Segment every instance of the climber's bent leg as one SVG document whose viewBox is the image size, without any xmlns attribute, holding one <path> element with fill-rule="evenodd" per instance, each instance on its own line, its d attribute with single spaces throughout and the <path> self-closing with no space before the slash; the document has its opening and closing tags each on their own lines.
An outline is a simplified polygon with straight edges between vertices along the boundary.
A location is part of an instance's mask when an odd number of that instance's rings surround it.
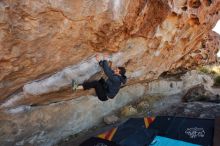
<svg viewBox="0 0 220 146">
<path fill-rule="evenodd" d="M 82 85 L 84 89 L 84 90 L 88 90 L 89 89 L 94 88 L 98 97 L 101 101 L 105 101 L 109 99 L 107 97 L 105 91 L 105 90 L 103 86 L 100 82 L 95 80 L 95 81 L 88 82 L 84 82 Z"/>
<path fill-rule="evenodd" d="M 88 82 L 84 82 L 82 85 L 84 90 L 88 90 L 92 88 L 96 88 L 94 87 L 98 86 L 99 82 L 95 80 L 94 81 Z"/>
</svg>

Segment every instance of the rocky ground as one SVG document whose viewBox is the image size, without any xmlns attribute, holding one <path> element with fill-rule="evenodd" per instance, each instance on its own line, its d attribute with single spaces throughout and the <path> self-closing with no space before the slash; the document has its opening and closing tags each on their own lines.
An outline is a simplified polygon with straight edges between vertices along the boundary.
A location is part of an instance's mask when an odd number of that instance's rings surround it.
<svg viewBox="0 0 220 146">
<path fill-rule="evenodd" d="M 190 102 L 188 103 L 184 103 L 176 105 L 174 105 L 170 107 L 164 111 L 161 112 L 160 115 L 180 116 L 188 117 L 205 118 L 212 119 L 218 116 L 220 116 L 220 105 L 219 103 L 201 102 Z"/>
<path fill-rule="evenodd" d="M 140 100 L 132 104 L 128 105 L 124 107 L 120 110 L 115 112 L 107 117 L 105 117 L 102 123 L 86 131 L 84 131 L 76 135 L 73 135 L 59 142 L 56 146 L 76 146 L 80 144 L 84 140 L 92 136 L 98 135 L 100 133 L 104 132 L 113 127 L 118 125 L 126 120 L 131 117 L 139 117 L 156 116 L 160 115 L 165 116 L 173 116 L 188 117 L 205 118 L 212 119 L 220 115 L 220 100 L 219 96 L 220 90 L 219 88 L 213 88 L 213 93 L 208 92 L 201 86 L 196 86 L 188 91 L 185 95 L 181 94 L 164 97 L 154 96 L 148 96 L 144 97 Z"/>
</svg>

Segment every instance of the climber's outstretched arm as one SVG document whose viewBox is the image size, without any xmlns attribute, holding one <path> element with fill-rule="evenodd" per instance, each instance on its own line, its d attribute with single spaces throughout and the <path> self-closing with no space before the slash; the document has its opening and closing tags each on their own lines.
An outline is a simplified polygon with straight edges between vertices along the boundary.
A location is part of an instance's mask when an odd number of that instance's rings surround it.
<svg viewBox="0 0 220 146">
<path fill-rule="evenodd" d="M 103 69 L 106 75 L 107 75 L 110 80 L 114 80 L 114 72 L 109 66 L 107 61 L 105 60 L 101 60 L 99 63 L 99 64 Z"/>
</svg>

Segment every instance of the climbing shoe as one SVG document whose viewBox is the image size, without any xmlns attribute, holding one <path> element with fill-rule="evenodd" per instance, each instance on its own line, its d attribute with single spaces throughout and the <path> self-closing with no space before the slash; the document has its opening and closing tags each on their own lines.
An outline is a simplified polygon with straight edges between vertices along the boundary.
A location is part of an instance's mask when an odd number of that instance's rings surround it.
<svg viewBox="0 0 220 146">
<path fill-rule="evenodd" d="M 77 90 L 78 85 L 76 81 L 74 80 L 72 80 L 72 90 L 75 91 Z"/>
</svg>

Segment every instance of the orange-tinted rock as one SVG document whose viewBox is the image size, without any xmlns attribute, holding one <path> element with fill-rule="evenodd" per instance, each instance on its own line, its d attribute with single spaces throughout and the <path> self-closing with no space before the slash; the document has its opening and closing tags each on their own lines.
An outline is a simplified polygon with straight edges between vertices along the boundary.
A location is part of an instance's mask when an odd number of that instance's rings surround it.
<svg viewBox="0 0 220 146">
<path fill-rule="evenodd" d="M 95 0 L 0 0 L 0 7 L 0 127 L 0 145 L 51 145 L 61 138 L 88 128 L 107 114 L 144 95 L 146 89 L 142 84 L 157 78 L 162 74 L 171 70 L 183 69 L 190 69 L 201 64 L 212 63 L 216 61 L 216 54 L 220 43 L 219 35 L 211 31 L 220 16 L 220 0 L 214 0 Z M 94 56 L 98 52 L 109 52 L 113 54 L 113 66 L 124 65 L 127 70 L 128 81 L 127 85 L 132 85 L 122 89 L 116 98 L 103 103 L 93 96 L 94 91 L 81 91 L 73 93 L 70 88 L 71 79 L 75 78 L 81 82 L 90 79 L 100 78 L 99 68 Z M 81 97 L 76 100 L 70 99 Z"/>
<path fill-rule="evenodd" d="M 56 72 L 60 71 L 68 66 L 80 64 L 81 60 L 86 60 L 97 52 L 128 52 L 136 54 L 136 56 L 126 53 L 122 62 L 128 70 L 128 76 L 137 81 L 144 79 L 150 80 L 156 78 L 163 72 L 183 66 L 189 68 L 196 64 L 214 62 L 216 58 L 215 54 L 219 44 L 219 36 L 211 38 L 213 43 L 209 44 L 210 40 L 204 41 L 207 45 L 201 55 L 207 61 L 193 61 L 194 56 L 190 59 L 189 55 L 200 48 L 205 39 L 204 36 L 209 35 L 212 28 L 220 17 L 219 11 L 220 5 L 220 1 L 178 0 L 147 0 L 107 0 L 94 1 L 90 0 L 60 1 L 29 0 L 15 1 L 4 0 L 0 2 L 0 61 L 0 101 L 4 103 L 11 94 L 16 94 L 23 91 L 23 87 L 33 81 L 45 79 Z M 66 84 L 54 90 L 49 90 L 41 93 L 51 94 L 49 92 L 55 92 L 49 100 L 56 99 L 56 93 L 63 92 L 63 88 L 66 88 Z M 141 55 L 134 51 L 138 47 L 142 51 Z M 139 47 L 138 43 L 144 44 L 144 47 Z M 31 102 L 36 101 L 30 95 Z"/>
</svg>

